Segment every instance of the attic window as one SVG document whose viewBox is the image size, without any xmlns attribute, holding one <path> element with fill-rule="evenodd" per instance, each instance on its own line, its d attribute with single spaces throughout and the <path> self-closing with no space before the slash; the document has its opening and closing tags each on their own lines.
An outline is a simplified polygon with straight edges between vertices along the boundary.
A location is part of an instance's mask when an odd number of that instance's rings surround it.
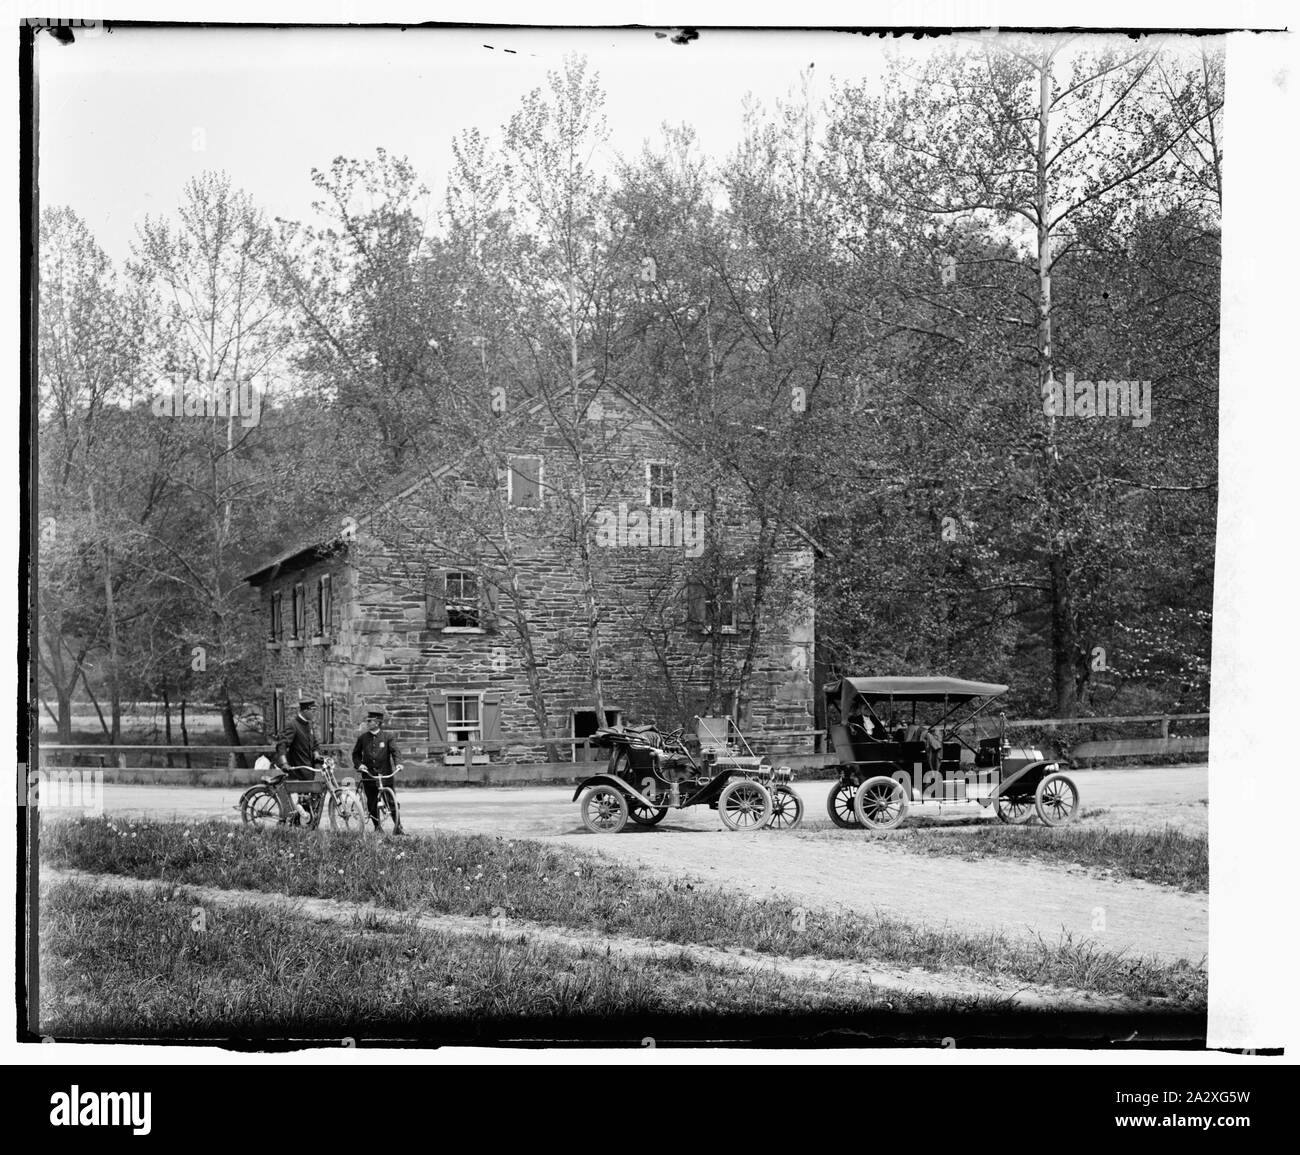
<svg viewBox="0 0 1300 1155">
<path fill-rule="evenodd" d="M 509 460 L 508 483 L 510 505 L 519 508 L 537 509 L 542 506 L 541 495 L 542 473 L 543 459 L 539 456 L 512 456 Z"/>
<path fill-rule="evenodd" d="M 646 466 L 647 488 L 647 505 L 652 508 L 673 508 L 675 504 L 675 469 L 673 465 L 660 462 L 648 462 Z"/>
</svg>

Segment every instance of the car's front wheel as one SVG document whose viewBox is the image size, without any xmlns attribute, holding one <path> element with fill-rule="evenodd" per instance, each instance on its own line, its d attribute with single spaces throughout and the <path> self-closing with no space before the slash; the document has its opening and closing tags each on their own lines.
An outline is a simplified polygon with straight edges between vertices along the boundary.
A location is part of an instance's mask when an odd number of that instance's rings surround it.
<svg viewBox="0 0 1300 1155">
<path fill-rule="evenodd" d="M 729 782 L 718 797 L 718 812 L 725 826 L 732 831 L 745 831 L 762 829 L 772 817 L 772 797 L 762 784 L 748 779 L 738 778 Z"/>
<path fill-rule="evenodd" d="M 583 796 L 581 803 L 581 813 L 583 822 L 587 829 L 594 833 L 617 833 L 622 830 L 628 819 L 628 808 L 626 800 L 620 791 L 608 785 L 601 785 L 589 789 Z"/>
<path fill-rule="evenodd" d="M 1035 804 L 1039 819 L 1044 825 L 1053 827 L 1067 824 L 1075 817 L 1079 804 L 1079 794 L 1077 788 L 1071 779 L 1062 774 L 1054 773 L 1043 778 L 1036 791 Z"/>
<path fill-rule="evenodd" d="M 903 786 L 894 778 L 879 776 L 867 780 L 857 791 L 854 800 L 855 815 L 862 825 L 871 829 L 888 830 L 897 826 L 908 813 L 908 800 Z"/>
</svg>

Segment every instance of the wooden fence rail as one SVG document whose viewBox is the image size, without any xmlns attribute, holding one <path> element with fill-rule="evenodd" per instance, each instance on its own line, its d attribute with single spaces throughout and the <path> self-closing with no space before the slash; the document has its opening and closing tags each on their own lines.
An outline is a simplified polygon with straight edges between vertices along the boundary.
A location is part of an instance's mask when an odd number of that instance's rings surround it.
<svg viewBox="0 0 1300 1155">
<path fill-rule="evenodd" d="M 1110 738 L 1077 743 L 1068 751 L 1071 759 L 1083 760 L 1141 755 L 1208 752 L 1208 735 L 1169 735 L 1172 723 L 1209 721 L 1209 713 L 1115 716 L 1008 720 L 1008 731 L 1026 728 L 1060 729 L 1160 723 L 1160 737 Z M 39 765 L 58 765 L 60 754 L 82 753 L 113 760 L 119 769 L 129 769 L 128 756 L 133 754 L 223 757 L 226 771 L 236 771 L 238 756 L 255 757 L 269 747 L 269 743 L 242 746 L 194 745 L 114 745 L 99 743 L 39 743 Z M 836 761 L 825 743 L 826 732 L 818 728 L 753 733 L 748 739 L 757 752 L 767 752 L 800 767 L 814 767 Z M 546 764 L 553 766 L 577 764 L 604 757 L 604 751 L 593 747 L 589 738 L 565 737 L 542 738 L 531 734 L 508 734 L 499 738 L 468 743 L 474 748 L 451 765 L 501 765 L 476 756 L 503 752 L 512 747 L 538 748 L 549 744 L 571 747 L 571 762 Z M 445 755 L 452 750 L 463 752 L 466 744 L 414 741 L 412 762 Z M 321 749 L 338 755 L 346 764 L 352 748 L 352 742 L 322 744 Z M 161 771 L 200 772 L 224 768 L 209 766 L 184 767 L 169 766 L 137 768 Z M 812 753 L 788 751 L 789 745 L 800 745 L 812 738 Z"/>
</svg>

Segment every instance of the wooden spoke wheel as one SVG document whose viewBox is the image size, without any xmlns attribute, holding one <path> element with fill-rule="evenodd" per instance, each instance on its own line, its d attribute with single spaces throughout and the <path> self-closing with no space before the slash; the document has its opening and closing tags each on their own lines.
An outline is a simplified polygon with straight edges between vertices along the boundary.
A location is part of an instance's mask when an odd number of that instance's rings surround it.
<svg viewBox="0 0 1300 1155">
<path fill-rule="evenodd" d="M 649 807 L 633 800 L 628 803 L 629 818 L 636 824 L 649 827 L 658 824 L 667 815 L 668 807 Z"/>
<path fill-rule="evenodd" d="M 996 801 L 996 811 L 998 819 L 1003 823 L 1017 825 L 1026 823 L 1035 814 L 1035 805 L 1034 800 L 1027 796 L 1022 795 L 1017 797 L 1000 796 Z"/>
<path fill-rule="evenodd" d="M 893 778 L 880 776 L 869 779 L 859 788 L 854 797 L 854 812 L 860 824 L 871 829 L 886 830 L 895 828 L 906 815 L 908 810 L 908 798 L 903 786 Z"/>
<path fill-rule="evenodd" d="M 843 828 L 856 828 L 862 826 L 855 813 L 854 802 L 855 788 L 849 784 L 839 781 L 831 790 L 827 799 L 827 811 L 834 824 Z"/>
<path fill-rule="evenodd" d="M 1062 826 L 1072 821 L 1076 815 L 1079 807 L 1079 792 L 1071 779 L 1062 774 L 1054 773 L 1044 777 L 1038 786 L 1035 796 L 1035 805 L 1039 819 L 1046 826 Z"/>
<path fill-rule="evenodd" d="M 780 831 L 788 831 L 796 828 L 803 822 L 804 806 L 800 796 L 787 786 L 777 786 L 771 791 L 772 801 L 772 815 L 769 821 L 769 828 Z"/>
<path fill-rule="evenodd" d="M 627 802 L 622 792 L 608 785 L 598 785 L 585 792 L 581 802 L 581 814 L 584 825 L 593 833 L 617 833 L 622 830 L 628 819 L 629 813 Z"/>
<path fill-rule="evenodd" d="M 735 778 L 725 786 L 718 799 L 718 812 L 726 829 L 737 831 L 748 831 L 762 829 L 771 818 L 773 805 L 772 798 L 767 789 L 760 783 L 746 778 Z"/>
</svg>

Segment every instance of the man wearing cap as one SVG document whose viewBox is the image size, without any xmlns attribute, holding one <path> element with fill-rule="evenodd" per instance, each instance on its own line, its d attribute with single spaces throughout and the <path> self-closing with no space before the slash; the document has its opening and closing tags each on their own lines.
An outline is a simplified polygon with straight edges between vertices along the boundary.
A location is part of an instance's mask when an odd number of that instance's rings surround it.
<svg viewBox="0 0 1300 1155">
<path fill-rule="evenodd" d="M 378 777 L 362 776 L 362 784 L 366 795 L 370 819 L 379 829 L 378 801 L 380 788 L 394 789 L 393 773 L 398 769 L 399 750 L 393 737 L 382 729 L 383 709 L 372 709 L 367 711 L 366 729 L 359 735 L 352 752 L 352 764 L 357 771 L 365 770 Z M 404 835 L 398 811 L 394 805 L 394 835 Z"/>
<path fill-rule="evenodd" d="M 293 780 L 312 780 L 315 776 L 311 768 L 323 763 L 314 729 L 316 713 L 315 699 L 303 698 L 300 702 L 297 716 L 291 726 L 278 736 L 278 743 L 285 743 L 285 751 L 281 766 Z M 302 808 L 298 807 L 300 818 L 302 814 Z"/>
</svg>

